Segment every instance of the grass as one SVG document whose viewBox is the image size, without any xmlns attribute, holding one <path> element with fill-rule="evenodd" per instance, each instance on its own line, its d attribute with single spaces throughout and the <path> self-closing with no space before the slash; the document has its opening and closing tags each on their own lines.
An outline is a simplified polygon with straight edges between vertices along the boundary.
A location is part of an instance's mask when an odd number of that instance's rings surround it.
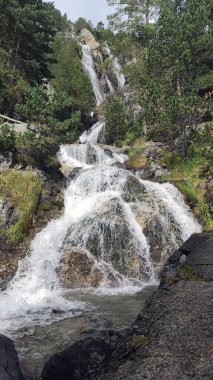
<svg viewBox="0 0 213 380">
<path fill-rule="evenodd" d="M 186 262 L 182 262 L 184 263 L 181 263 L 179 267 L 177 269 L 177 273 L 178 277 L 184 280 L 189 280 L 195 273 L 194 269 Z"/>
<path fill-rule="evenodd" d="M 0 198 L 6 198 L 12 204 L 20 211 L 21 216 L 17 223 L 6 230 L 7 235 L 10 243 L 15 246 L 19 244 L 27 234 L 33 222 L 33 218 L 37 210 L 42 190 L 42 180 L 34 175 L 30 172 L 25 172 L 25 173 L 13 170 L 8 170 L 0 172 Z"/>
<path fill-rule="evenodd" d="M 196 155 L 190 159 L 186 161 L 182 161 L 178 155 L 170 153 L 165 156 L 162 160 L 168 167 L 170 170 L 170 176 L 164 176 L 163 180 L 168 180 L 174 183 L 177 188 L 182 192 L 193 211 L 195 216 L 199 219 L 203 226 L 205 230 L 209 230 L 213 229 L 213 221 L 210 214 L 208 205 L 205 200 L 206 190 L 206 179 L 202 175 L 203 171 L 207 164 L 207 161 L 200 155 Z"/>
<path fill-rule="evenodd" d="M 135 349 L 139 348 L 148 344 L 148 338 L 146 336 L 142 335 L 134 335 L 132 339 L 132 347 Z"/>
</svg>

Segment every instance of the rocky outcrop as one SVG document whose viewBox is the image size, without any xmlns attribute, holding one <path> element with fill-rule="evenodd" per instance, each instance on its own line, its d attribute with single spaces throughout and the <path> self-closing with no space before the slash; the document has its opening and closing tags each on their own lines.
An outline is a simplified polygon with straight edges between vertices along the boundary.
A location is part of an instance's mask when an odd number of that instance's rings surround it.
<svg viewBox="0 0 213 380">
<path fill-rule="evenodd" d="M 17 223 L 20 218 L 21 214 L 15 207 L 15 206 L 10 203 L 7 199 L 4 199 L 0 200 L 0 227 L 5 228 L 7 228 Z"/>
<path fill-rule="evenodd" d="M 161 176 L 170 174 L 166 165 L 162 163 L 162 159 L 166 152 L 168 147 L 164 144 L 157 142 L 147 141 L 149 142 L 144 142 L 138 146 L 135 146 L 133 152 L 138 150 L 137 154 L 133 154 L 125 163 L 126 168 L 129 170 L 137 171 L 138 175 L 143 179 L 154 179 L 158 180 Z"/>
<path fill-rule="evenodd" d="M 19 364 L 18 356 L 13 343 L 11 339 L 7 338 L 6 336 L 0 335 L 0 379 L 3 380 L 24 380 Z"/>
<path fill-rule="evenodd" d="M 8 169 L 12 167 L 13 165 L 13 153 L 11 152 L 3 152 L 5 153 L 0 153 L 0 169 Z"/>
<path fill-rule="evenodd" d="M 73 225 L 69 230 L 65 241 L 65 245 L 64 249 L 69 251 L 69 247 L 76 246 L 84 246 L 93 256 L 98 262 L 101 258 L 108 265 L 113 267 L 117 280 L 123 275 L 132 278 L 146 278 L 147 274 L 147 264 L 142 256 L 140 255 L 139 248 L 126 218 L 122 205 L 119 200 L 115 198 L 102 204 L 102 207 L 98 213 L 95 213 L 83 219 L 78 223 Z M 115 276 L 110 275 L 109 278 L 111 285 L 115 280 Z M 81 267 L 81 263 L 78 259 L 75 264 Z"/>
<path fill-rule="evenodd" d="M 46 363 L 42 375 L 42 380 L 65 380 L 69 373 L 69 380 L 104 380 L 114 379 L 118 380 L 155 379 L 162 380 L 169 379 L 176 380 L 203 379 L 208 380 L 212 378 L 213 371 L 212 316 L 213 269 L 212 260 L 213 232 L 203 234 L 194 235 L 177 251 L 173 254 L 166 264 L 162 274 L 162 282 L 159 288 L 147 301 L 145 307 L 130 328 L 120 333 L 106 332 L 101 332 L 81 340 L 66 350 L 54 356 Z M 165 286 L 165 277 L 168 279 L 175 270 L 177 277 L 177 281 L 171 281 L 170 286 Z M 190 275 L 184 275 L 182 263 L 187 263 L 187 269 Z"/>
<path fill-rule="evenodd" d="M 88 29 L 84 28 L 83 28 L 80 33 L 80 37 L 83 42 L 90 47 L 91 50 L 93 50 L 93 52 L 97 51 L 97 50 L 100 46 L 100 45 L 96 40 L 92 34 Z"/>
</svg>

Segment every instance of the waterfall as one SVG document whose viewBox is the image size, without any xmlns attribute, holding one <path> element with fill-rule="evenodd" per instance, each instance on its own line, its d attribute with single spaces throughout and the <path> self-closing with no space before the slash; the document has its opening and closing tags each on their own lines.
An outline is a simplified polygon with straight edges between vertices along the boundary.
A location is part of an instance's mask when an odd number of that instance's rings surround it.
<svg viewBox="0 0 213 380">
<path fill-rule="evenodd" d="M 64 214 L 59 219 L 53 220 L 39 233 L 31 243 L 30 254 L 20 262 L 15 276 L 4 291 L 0 295 L 0 333 L 9 333 L 24 328 L 48 324 L 78 314 L 91 306 L 76 300 L 74 291 L 69 293 L 62 286 L 59 279 L 58 273 L 65 250 L 69 252 L 69 248 L 74 246 L 83 249 L 88 258 L 94 263 L 94 269 L 99 268 L 103 275 L 96 289 L 89 287 L 87 291 L 107 294 L 134 293 L 146 285 L 156 283 L 158 266 L 162 265 L 168 255 L 193 233 L 201 231 L 201 227 L 194 218 L 178 190 L 170 184 L 161 184 L 141 180 L 135 175 L 116 164 L 124 162 L 126 157 L 122 154 L 106 151 L 97 144 L 99 135 L 104 127 L 104 122 L 98 122 L 90 130 L 83 133 L 80 137 L 81 144 L 66 145 L 60 146 L 59 159 L 62 165 L 72 168 L 79 168 L 79 172 L 66 189 L 64 195 Z M 82 66 L 92 82 L 98 105 L 103 101 L 103 96 L 97 76 L 94 68 L 93 61 L 89 47 L 85 45 L 81 48 L 83 52 Z M 120 73 L 117 77 L 120 88 L 124 85 L 124 78 Z M 119 69 L 118 61 L 114 60 L 114 64 L 118 75 Z M 153 253 L 157 249 L 158 260 Z M 157 236 L 157 245 L 153 244 Z"/>
<path fill-rule="evenodd" d="M 85 131 L 80 137 L 80 140 L 82 144 L 87 143 L 85 142 L 95 145 L 93 144 L 97 144 L 99 135 L 102 130 L 104 126 L 104 122 L 100 121 L 98 121 L 89 131 Z"/>
<path fill-rule="evenodd" d="M 121 66 L 119 62 L 117 57 L 113 58 L 110 50 L 109 47 L 105 47 L 106 50 L 108 55 L 112 58 L 112 69 L 115 76 L 117 80 L 118 86 L 119 89 L 123 88 L 125 84 L 125 77 L 121 72 Z"/>
<path fill-rule="evenodd" d="M 113 70 L 115 75 L 117 79 L 118 84 L 118 88 L 120 88 L 120 89 L 124 87 L 125 83 L 125 78 L 123 74 L 121 72 L 121 66 L 119 62 L 117 56 L 115 59 L 114 57 L 113 64 Z"/>
<path fill-rule="evenodd" d="M 105 76 L 106 78 L 107 84 L 109 88 L 111 94 L 112 94 L 116 91 L 115 90 L 112 84 L 107 75 Z"/>
<path fill-rule="evenodd" d="M 94 66 L 93 58 L 91 52 L 90 47 L 87 45 L 83 45 L 82 48 L 82 66 L 84 71 L 88 76 L 92 84 L 94 93 L 96 98 L 97 105 L 99 105 L 103 102 L 104 98 L 100 84 Z"/>
<path fill-rule="evenodd" d="M 179 240 L 184 241 L 194 232 L 201 232 L 201 227 L 194 219 L 178 190 L 170 184 L 160 184 L 153 182 L 141 180 L 127 170 L 114 166 L 117 157 L 109 157 L 99 145 L 89 143 L 95 143 L 103 123 L 97 123 L 92 129 L 81 137 L 85 144 L 61 146 L 59 155 L 62 165 L 81 166 L 80 172 L 65 191 L 65 206 L 64 215 L 57 220 L 53 220 L 37 235 L 31 245 L 31 254 L 21 261 L 17 273 L 6 289 L 0 295 L 0 331 L 13 330 L 23 327 L 46 324 L 81 312 L 89 306 L 82 302 L 67 299 L 65 290 L 60 285 L 57 272 L 65 245 L 79 246 L 86 249 L 100 261 L 94 260 L 96 266 L 100 266 L 102 271 L 111 272 L 112 284 L 109 279 L 103 280 L 96 292 L 105 293 L 135 292 L 143 286 L 155 282 L 155 266 L 151 257 L 150 246 L 151 242 L 141 221 L 140 211 L 144 217 L 151 209 L 162 229 L 159 234 L 166 236 L 168 242 L 172 243 L 171 249 L 178 245 Z M 93 149 L 94 161 L 92 165 L 87 152 L 89 148 Z M 178 229 L 174 230 L 174 221 Z M 123 155 L 119 158 L 123 162 Z M 54 314 L 54 310 L 61 311 Z"/>
</svg>

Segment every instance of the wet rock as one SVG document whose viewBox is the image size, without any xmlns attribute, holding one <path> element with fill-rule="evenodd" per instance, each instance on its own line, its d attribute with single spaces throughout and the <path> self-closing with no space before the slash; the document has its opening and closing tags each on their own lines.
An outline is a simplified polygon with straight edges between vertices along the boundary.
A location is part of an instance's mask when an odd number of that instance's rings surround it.
<svg viewBox="0 0 213 380">
<path fill-rule="evenodd" d="M 145 199 L 145 195 L 147 192 L 145 186 L 135 177 L 131 175 L 127 178 L 127 179 L 123 189 L 123 198 L 125 202 L 137 202 L 142 201 Z"/>
<path fill-rule="evenodd" d="M 68 183 L 71 182 L 69 181 L 75 178 L 75 177 L 81 169 L 81 167 L 72 167 L 64 165 L 60 168 L 60 170 L 66 178 L 66 184 L 68 180 Z"/>
<path fill-rule="evenodd" d="M 18 356 L 14 346 L 13 341 L 5 336 L 1 335 L 0 336 L 0 379 L 3 380 L 24 380 L 22 374 L 19 364 Z"/>
<path fill-rule="evenodd" d="M 42 380 L 83 380 L 102 379 L 102 375 L 107 368 L 111 359 L 111 353 L 110 344 L 99 338 L 87 338 L 83 340 L 76 343 L 72 346 L 61 353 L 55 355 L 48 361 L 44 367 L 42 374 Z"/>
<path fill-rule="evenodd" d="M 109 267 L 103 263 L 93 256 L 90 252 L 83 248 L 70 246 L 67 242 L 64 247 L 64 252 L 63 256 L 61 260 L 59 271 L 59 278 L 62 285 L 66 288 L 72 288 L 97 287 L 101 285 L 101 283 L 107 283 L 112 285 L 116 285 L 118 278 L 115 277 Z"/>
<path fill-rule="evenodd" d="M 123 209 L 123 207 L 119 200 L 115 198 L 102 204 L 99 213 L 95 213 L 87 217 L 71 227 L 68 233 L 65 244 L 84 246 L 88 250 L 97 258 L 103 260 L 107 263 L 112 265 L 115 269 L 116 276 L 119 277 L 119 273 L 132 278 L 146 278 L 148 269 L 147 267 L 147 263 L 140 253 L 140 249 L 132 231 Z"/>
</svg>

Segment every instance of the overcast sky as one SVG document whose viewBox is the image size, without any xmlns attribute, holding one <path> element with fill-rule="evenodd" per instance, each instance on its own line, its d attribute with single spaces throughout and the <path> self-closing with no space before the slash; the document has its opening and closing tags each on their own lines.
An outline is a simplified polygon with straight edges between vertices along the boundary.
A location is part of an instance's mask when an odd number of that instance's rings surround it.
<svg viewBox="0 0 213 380">
<path fill-rule="evenodd" d="M 55 5 L 62 13 L 66 12 L 71 21 L 76 21 L 79 17 L 83 17 L 87 19 L 87 20 L 91 20 L 95 26 L 99 21 L 103 21 L 107 25 L 107 15 L 112 13 L 112 8 L 107 5 L 107 0 L 54 0 Z"/>
</svg>

